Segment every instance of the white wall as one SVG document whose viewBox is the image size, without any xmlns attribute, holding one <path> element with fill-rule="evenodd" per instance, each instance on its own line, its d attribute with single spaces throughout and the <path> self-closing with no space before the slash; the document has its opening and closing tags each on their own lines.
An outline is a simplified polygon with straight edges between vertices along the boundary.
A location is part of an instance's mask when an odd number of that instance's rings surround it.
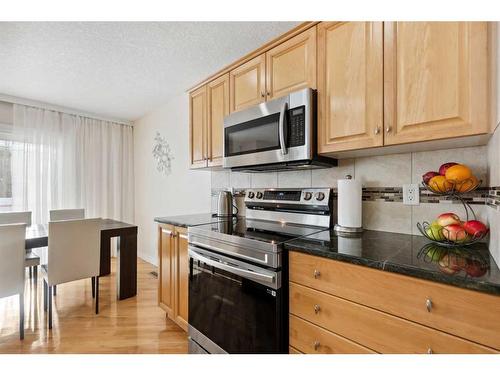
<svg viewBox="0 0 500 375">
<path fill-rule="evenodd" d="M 135 222 L 138 226 L 138 256 L 157 266 L 157 227 L 153 220 L 156 216 L 168 216 L 210 212 L 210 173 L 206 171 L 189 171 L 189 154 L 188 139 L 189 135 L 188 94 L 182 93 L 167 103 L 135 122 L 134 134 L 135 172 Z M 157 130 L 168 140 L 174 157 L 171 174 L 164 175 L 157 171 L 155 162 L 152 155 L 153 141 Z"/>
</svg>

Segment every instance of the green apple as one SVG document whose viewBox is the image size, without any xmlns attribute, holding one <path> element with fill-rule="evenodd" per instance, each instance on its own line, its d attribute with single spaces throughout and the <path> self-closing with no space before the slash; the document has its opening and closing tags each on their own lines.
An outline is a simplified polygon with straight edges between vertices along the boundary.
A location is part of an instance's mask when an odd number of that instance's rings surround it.
<svg viewBox="0 0 500 375">
<path fill-rule="evenodd" d="M 442 231 L 442 226 L 436 223 L 432 223 L 431 225 L 427 227 L 426 232 L 427 236 L 431 239 L 437 241 L 441 241 L 445 240 L 445 238 Z"/>
</svg>

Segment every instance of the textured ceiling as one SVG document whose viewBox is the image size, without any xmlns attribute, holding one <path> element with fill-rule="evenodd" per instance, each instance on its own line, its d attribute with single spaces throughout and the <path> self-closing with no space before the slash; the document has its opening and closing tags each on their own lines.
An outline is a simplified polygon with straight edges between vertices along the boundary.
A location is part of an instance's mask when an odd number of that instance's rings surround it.
<svg viewBox="0 0 500 375">
<path fill-rule="evenodd" d="M 75 22 L 0 22 L 0 93 L 45 102 L 124 120 L 135 120 L 219 69 L 298 24 L 297 22 L 82 22 Z"/>
</svg>

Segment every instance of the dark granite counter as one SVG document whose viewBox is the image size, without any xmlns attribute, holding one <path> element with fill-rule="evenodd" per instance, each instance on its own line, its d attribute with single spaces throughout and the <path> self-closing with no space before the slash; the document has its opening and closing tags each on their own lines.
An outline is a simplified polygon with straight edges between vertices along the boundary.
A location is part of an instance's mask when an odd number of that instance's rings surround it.
<svg viewBox="0 0 500 375">
<path fill-rule="evenodd" d="M 436 246 L 422 236 L 373 231 L 365 231 L 357 238 L 338 237 L 333 230 L 286 242 L 285 248 L 332 259 L 433 281 L 473 290 L 500 295 L 500 270 L 491 256 L 485 243 L 477 243 L 471 246 L 452 249 Z"/>
<path fill-rule="evenodd" d="M 225 219 L 217 217 L 210 213 L 204 213 L 202 214 L 182 215 L 178 216 L 158 217 L 155 218 L 154 221 L 159 223 L 168 224 L 181 227 L 187 227 L 218 222 Z"/>
</svg>

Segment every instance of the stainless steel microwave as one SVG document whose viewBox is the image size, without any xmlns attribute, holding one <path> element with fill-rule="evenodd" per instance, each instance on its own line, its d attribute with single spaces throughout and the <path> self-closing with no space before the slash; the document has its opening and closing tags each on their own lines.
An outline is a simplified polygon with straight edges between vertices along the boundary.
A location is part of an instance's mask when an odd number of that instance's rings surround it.
<svg viewBox="0 0 500 375">
<path fill-rule="evenodd" d="M 316 99 L 314 90 L 307 88 L 229 115 L 224 120 L 223 167 L 246 172 L 257 172 L 278 170 L 323 168 L 337 166 L 337 160 L 317 155 L 316 139 Z"/>
</svg>

